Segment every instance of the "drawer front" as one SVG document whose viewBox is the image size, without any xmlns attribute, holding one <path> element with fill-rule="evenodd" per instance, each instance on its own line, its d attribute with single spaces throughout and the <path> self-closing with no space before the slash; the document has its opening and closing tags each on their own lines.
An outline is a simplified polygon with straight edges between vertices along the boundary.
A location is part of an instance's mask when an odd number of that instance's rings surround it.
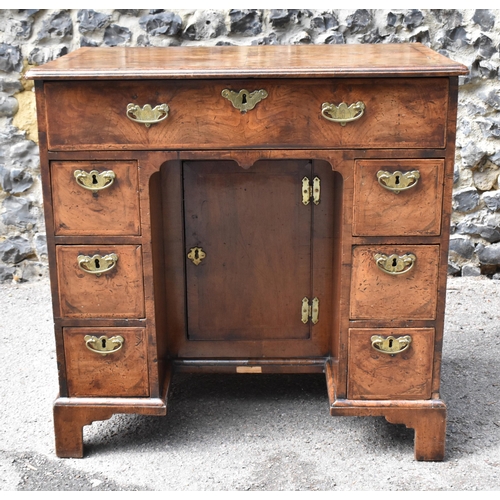
<svg viewBox="0 0 500 500">
<path fill-rule="evenodd" d="M 440 249 L 439 245 L 415 245 L 411 246 L 403 245 L 398 246 L 386 245 L 361 245 L 353 248 L 352 273 L 350 301 L 350 319 L 396 320 L 432 320 L 436 317 L 438 277 Z M 397 274 L 390 274 L 381 268 L 384 264 L 392 270 L 391 266 L 395 265 Z M 411 254 L 415 257 L 413 261 Z"/>
<path fill-rule="evenodd" d="M 70 397 L 98 396 L 103 397 L 140 397 L 149 395 L 145 328 L 63 328 L 67 380 Z M 99 351 L 102 345 L 111 351 Z"/>
<path fill-rule="evenodd" d="M 117 82 L 104 81 L 50 82 L 45 84 L 49 149 L 56 150 L 100 149 L 122 149 L 277 148 L 442 148 L 445 144 L 445 129 L 448 101 L 448 80 L 444 78 L 374 78 L 376 79 L 216 80 L 170 81 L 152 80 Z M 325 119 L 322 115 L 322 104 L 327 103 L 337 106 L 343 102 L 349 105 L 362 101 L 365 107 L 360 118 L 343 125 Z M 169 115 L 163 120 L 148 127 L 127 117 L 128 104 L 156 107 L 166 103 Z M 253 108 L 243 113 L 221 94 L 226 89 L 238 92 L 244 89 L 251 92 L 263 89 L 268 94 Z"/>
<path fill-rule="evenodd" d="M 140 227 L 137 163 L 132 161 L 74 162 L 51 162 L 51 174 L 55 235 L 140 235 Z"/>
<path fill-rule="evenodd" d="M 353 226 L 353 234 L 359 236 L 439 236 L 441 231 L 442 196 L 444 167 L 444 160 L 360 160 L 355 163 L 355 180 Z"/>
<path fill-rule="evenodd" d="M 431 395 L 431 388 L 434 341 L 434 329 L 430 328 L 414 329 L 354 329 L 349 329 L 348 388 L 348 398 L 353 399 L 429 399 Z M 390 345 L 392 336 L 392 346 L 399 341 L 399 347 L 403 347 L 410 340 L 408 347 L 403 351 L 393 355 L 373 349 L 372 342 L 383 347 Z"/>
<path fill-rule="evenodd" d="M 62 317 L 77 318 L 144 318 L 144 294 L 141 247 L 136 245 L 69 246 L 59 245 L 56 249 L 57 270 L 58 274 L 60 311 Z"/>
</svg>

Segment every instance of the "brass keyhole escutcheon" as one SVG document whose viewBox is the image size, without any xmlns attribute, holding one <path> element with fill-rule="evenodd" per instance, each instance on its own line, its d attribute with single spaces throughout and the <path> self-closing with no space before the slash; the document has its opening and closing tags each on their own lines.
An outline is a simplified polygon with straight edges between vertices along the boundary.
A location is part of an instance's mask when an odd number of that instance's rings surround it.
<svg viewBox="0 0 500 500">
<path fill-rule="evenodd" d="M 88 349 L 93 352 L 100 355 L 105 356 L 109 354 L 114 353 L 122 348 L 125 341 L 123 337 L 119 335 L 113 336 L 109 338 L 105 335 L 98 337 L 91 335 L 86 335 L 84 338 L 85 344 Z"/>
<path fill-rule="evenodd" d="M 420 172 L 417 170 L 413 170 L 409 172 L 403 172 L 399 171 L 391 172 L 381 170 L 377 172 L 377 179 L 380 185 L 387 190 L 391 191 L 395 194 L 399 194 L 400 192 L 415 188 L 420 178 Z"/>
<path fill-rule="evenodd" d="M 93 256 L 79 255 L 77 258 L 77 263 L 79 268 L 86 273 L 93 274 L 98 277 L 102 274 L 110 271 L 115 268 L 118 258 L 116 254 L 112 253 L 108 255 L 102 256 L 97 254 Z"/>
<path fill-rule="evenodd" d="M 201 261 L 202 260 L 207 256 L 201 247 L 192 247 L 194 248 L 190 248 L 190 251 L 187 256 L 195 265 L 199 265 Z"/>
<path fill-rule="evenodd" d="M 408 253 L 401 256 L 393 254 L 389 256 L 382 253 L 378 253 L 374 255 L 374 259 L 378 268 L 386 273 L 393 275 L 399 275 L 404 274 L 410 271 L 414 266 L 416 260 L 416 256 L 412 253 Z"/>
<path fill-rule="evenodd" d="M 100 172 L 96 170 L 93 170 L 89 172 L 86 172 L 82 170 L 74 170 L 74 176 L 78 185 L 81 187 L 94 192 L 108 188 L 112 185 L 116 177 L 116 175 L 113 171 L 109 170 Z"/>
<path fill-rule="evenodd" d="M 243 114 L 255 108 L 255 107 L 259 102 L 268 97 L 268 92 L 264 89 L 257 90 L 250 92 L 246 89 L 242 89 L 238 92 L 228 89 L 224 89 L 221 93 L 222 97 L 223 97 L 231 102 L 233 106 L 237 109 Z"/>
<path fill-rule="evenodd" d="M 377 335 L 371 337 L 372 348 L 381 353 L 388 354 L 393 356 L 407 350 L 410 346 L 412 339 L 410 335 L 408 335 L 396 338 L 392 336 L 384 337 Z"/>
</svg>

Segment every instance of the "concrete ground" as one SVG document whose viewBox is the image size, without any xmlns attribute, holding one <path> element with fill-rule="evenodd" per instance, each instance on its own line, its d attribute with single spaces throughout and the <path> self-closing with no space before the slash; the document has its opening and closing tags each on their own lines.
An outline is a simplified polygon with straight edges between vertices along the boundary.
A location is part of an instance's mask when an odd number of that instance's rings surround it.
<svg viewBox="0 0 500 500">
<path fill-rule="evenodd" d="M 449 278 L 441 393 L 448 406 L 447 450 L 445 461 L 438 463 L 414 462 L 413 457 L 413 430 L 387 423 L 384 418 L 330 417 L 324 377 L 320 375 L 179 375 L 175 378 L 167 417 L 116 415 L 107 421 L 97 422 L 84 429 L 86 459 L 58 459 L 54 452 L 52 404 L 57 392 L 57 379 L 48 282 L 0 285 L 0 333 L 2 345 L 0 352 L 0 491 L 69 490 L 199 490 L 208 491 L 231 490 L 324 490 L 471 490 L 492 491 L 500 489 L 500 282 L 479 278 Z"/>
</svg>

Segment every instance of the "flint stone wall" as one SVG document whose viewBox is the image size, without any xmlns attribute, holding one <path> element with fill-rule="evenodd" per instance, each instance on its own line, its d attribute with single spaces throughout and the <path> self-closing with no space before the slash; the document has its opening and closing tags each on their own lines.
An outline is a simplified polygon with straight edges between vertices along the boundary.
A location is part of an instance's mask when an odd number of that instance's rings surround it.
<svg viewBox="0 0 500 500">
<path fill-rule="evenodd" d="M 500 10 L 477 9 L 473 10 L 296 10 L 160 10 L 121 9 L 113 10 L 23 10 L 0 10 L 0 281 L 26 281 L 47 277 L 47 253 L 43 215 L 33 84 L 22 77 L 30 66 L 43 64 L 83 46 L 141 46 L 384 43 L 420 42 L 470 68 L 470 75 L 460 78 L 459 103 L 449 273 L 455 275 L 486 275 L 500 280 Z"/>
</svg>

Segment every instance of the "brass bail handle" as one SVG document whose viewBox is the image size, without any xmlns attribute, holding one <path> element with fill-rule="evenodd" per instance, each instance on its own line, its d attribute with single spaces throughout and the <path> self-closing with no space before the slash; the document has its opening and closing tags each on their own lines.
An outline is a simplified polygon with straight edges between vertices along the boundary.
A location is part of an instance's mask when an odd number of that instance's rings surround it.
<svg viewBox="0 0 500 500">
<path fill-rule="evenodd" d="M 388 274 L 395 275 L 401 275 L 410 271 L 414 266 L 417 257 L 412 253 L 408 253 L 401 256 L 396 254 L 388 255 L 381 253 L 374 254 L 374 259 L 378 268 Z"/>
<path fill-rule="evenodd" d="M 80 269 L 88 274 L 92 274 L 97 276 L 101 276 L 101 274 L 111 271 L 116 265 L 118 258 L 116 254 L 112 253 L 107 255 L 103 256 L 96 254 L 92 256 L 80 255 L 77 258 L 77 263 Z"/>
<path fill-rule="evenodd" d="M 126 111 L 126 116 L 131 120 L 138 123 L 143 124 L 148 128 L 153 124 L 159 123 L 168 117 L 169 110 L 169 106 L 165 103 L 158 105 L 153 108 L 150 104 L 146 104 L 142 107 L 133 103 L 128 103 Z"/>
<path fill-rule="evenodd" d="M 119 335 L 108 338 L 108 337 L 104 335 L 98 338 L 98 337 L 90 335 L 86 335 L 84 338 L 85 344 L 88 349 L 93 352 L 104 356 L 108 354 L 113 353 L 119 351 L 123 347 L 124 339 L 123 337 Z"/>
<path fill-rule="evenodd" d="M 411 335 L 407 335 L 400 337 L 396 338 L 393 336 L 389 336 L 385 338 L 376 334 L 371 337 L 371 344 L 373 349 L 379 352 L 386 354 L 393 355 L 398 354 L 408 349 L 412 341 Z"/>
<path fill-rule="evenodd" d="M 79 186 L 83 188 L 94 192 L 97 191 L 109 188 L 113 183 L 117 175 L 111 170 L 107 170 L 102 172 L 96 170 L 92 170 L 88 172 L 81 170 L 74 170 L 74 176 L 76 181 Z"/>
<path fill-rule="evenodd" d="M 418 170 L 414 170 L 407 172 L 396 171 L 392 173 L 381 170 L 377 172 L 377 179 L 379 184 L 384 188 L 396 194 L 415 187 L 420 179 L 420 173 Z"/>
<path fill-rule="evenodd" d="M 343 126 L 350 122 L 360 119 L 363 115 L 366 108 L 365 104 L 361 100 L 348 106 L 344 101 L 338 105 L 326 102 L 322 104 L 321 111 L 321 115 L 327 120 L 338 123 Z"/>
</svg>

